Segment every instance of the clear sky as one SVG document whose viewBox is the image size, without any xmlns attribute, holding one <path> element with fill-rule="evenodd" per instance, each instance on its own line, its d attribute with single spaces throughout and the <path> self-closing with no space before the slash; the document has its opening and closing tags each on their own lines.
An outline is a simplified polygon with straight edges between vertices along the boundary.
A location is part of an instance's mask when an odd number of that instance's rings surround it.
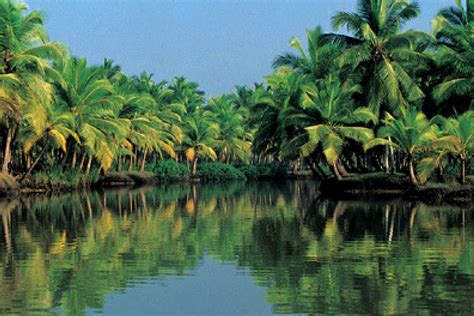
<svg viewBox="0 0 474 316">
<path fill-rule="evenodd" d="M 288 42 L 295 35 L 304 40 L 305 30 L 321 24 L 325 30 L 330 31 L 330 17 L 337 11 L 353 11 L 357 0 L 193 0 L 183 1 L 161 0 L 25 0 L 30 8 L 42 10 L 47 20 L 47 29 L 52 40 L 64 42 L 75 56 L 86 56 L 91 63 L 101 63 L 104 57 L 112 58 L 130 75 L 137 74 L 145 70 L 154 74 L 155 80 L 170 80 L 173 76 L 183 75 L 189 79 L 198 82 L 203 90 L 210 96 L 228 92 L 236 85 L 250 84 L 262 81 L 262 77 L 270 73 L 272 60 L 280 53 L 290 50 Z M 441 8 L 452 4 L 454 0 L 419 0 L 423 15 L 408 26 L 429 31 L 431 19 Z"/>
</svg>

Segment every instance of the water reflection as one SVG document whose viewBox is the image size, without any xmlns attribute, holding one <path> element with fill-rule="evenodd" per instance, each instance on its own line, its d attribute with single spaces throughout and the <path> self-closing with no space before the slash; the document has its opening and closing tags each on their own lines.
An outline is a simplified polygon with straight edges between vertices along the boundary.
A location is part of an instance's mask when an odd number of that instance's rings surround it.
<svg viewBox="0 0 474 316">
<path fill-rule="evenodd" d="M 82 314 L 91 309 L 101 312 L 107 298 L 139 284 L 171 279 L 175 276 L 192 277 L 208 259 L 234 265 L 250 273 L 256 285 L 264 287 L 274 313 L 347 313 L 470 312 L 474 306 L 474 231 L 472 223 L 472 208 L 446 207 L 430 207 L 423 204 L 396 201 L 384 203 L 340 202 L 325 201 L 319 198 L 315 184 L 310 182 L 291 182 L 284 184 L 258 183 L 237 183 L 222 185 L 186 185 L 50 196 L 40 196 L 0 202 L 1 229 L 0 268 L 0 313 L 32 313 L 36 312 Z"/>
</svg>

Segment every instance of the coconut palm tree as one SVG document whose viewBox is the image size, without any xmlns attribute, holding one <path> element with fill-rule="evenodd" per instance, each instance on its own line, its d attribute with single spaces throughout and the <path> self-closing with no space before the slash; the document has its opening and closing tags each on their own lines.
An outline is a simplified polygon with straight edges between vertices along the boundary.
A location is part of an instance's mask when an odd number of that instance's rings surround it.
<svg viewBox="0 0 474 316">
<path fill-rule="evenodd" d="M 299 127 L 292 123 L 288 124 L 287 119 L 291 114 L 298 110 L 302 92 L 301 88 L 303 84 L 307 82 L 307 78 L 297 73 L 288 67 L 282 66 L 272 75 L 265 77 L 268 89 L 261 87 L 255 90 L 253 97 L 252 118 L 251 123 L 258 127 L 254 134 L 253 146 L 254 150 L 262 154 L 267 155 L 279 156 L 282 152 L 282 148 L 289 139 L 293 138 Z"/>
<path fill-rule="evenodd" d="M 429 59 L 422 52 L 430 37 L 427 33 L 412 31 L 401 32 L 401 28 L 410 20 L 419 15 L 419 7 L 416 1 L 409 2 L 405 0 L 358 0 L 357 12 L 339 12 L 332 19 L 333 27 L 337 30 L 344 26 L 351 35 L 335 34 L 327 34 L 326 38 L 335 43 L 342 43 L 346 48 L 338 59 L 343 71 L 349 70 L 349 79 L 353 82 L 363 83 L 364 104 L 368 105 L 374 113 L 382 113 L 387 110 L 393 113 L 399 113 L 400 109 L 406 108 L 414 102 L 423 100 L 424 94 L 415 81 L 408 68 L 403 65 L 408 62 L 412 64 L 426 63 Z"/>
<path fill-rule="evenodd" d="M 111 83 L 101 77 L 100 69 L 96 67 L 88 67 L 86 59 L 71 58 L 56 66 L 61 76 L 61 81 L 56 85 L 57 93 L 56 101 L 59 106 L 68 108 L 75 119 L 76 132 L 79 137 L 82 149 L 82 159 L 79 167 L 82 168 L 87 156 L 88 160 L 85 169 L 86 174 L 89 174 L 94 156 L 100 163 L 101 167 L 105 172 L 111 165 L 119 146 L 124 140 L 130 125 L 128 120 L 116 117 L 123 101 L 122 97 L 116 93 Z"/>
<path fill-rule="evenodd" d="M 220 126 L 220 131 L 217 143 L 221 161 L 229 162 L 232 159 L 239 159 L 243 160 L 249 157 L 251 145 L 251 133 L 246 128 L 245 123 L 247 115 L 247 110 L 244 108 L 237 108 L 235 103 L 236 99 L 234 95 L 222 95 L 209 100 L 209 109 L 213 114 L 213 120 Z"/>
<path fill-rule="evenodd" d="M 148 154 L 155 152 L 161 156 L 164 151 L 172 157 L 176 156 L 172 146 L 175 138 L 169 131 L 169 125 L 165 122 L 161 120 L 155 111 L 156 107 L 155 100 L 150 94 L 142 92 L 138 92 L 135 86 L 130 81 L 126 81 L 116 88 L 123 97 L 123 105 L 118 114 L 119 118 L 130 121 L 130 128 L 126 137 L 126 141 L 121 144 L 119 164 L 119 170 L 121 167 L 121 154 L 129 154 L 131 158 L 129 166 L 130 170 L 133 166 L 133 160 L 141 150 L 142 157 L 139 165 L 140 171 L 144 170 Z M 131 152 L 130 148 L 135 149 L 135 153 Z"/>
<path fill-rule="evenodd" d="M 198 110 L 191 116 L 186 118 L 184 123 L 185 129 L 185 136 L 183 140 L 186 152 L 186 157 L 192 164 L 192 175 L 197 176 L 197 165 L 199 157 L 208 158 L 214 160 L 218 157 L 214 149 L 217 145 L 217 141 L 219 134 L 219 128 L 217 124 L 212 121 L 212 112 L 202 110 Z"/>
<path fill-rule="evenodd" d="M 38 119 L 32 114 L 25 115 L 25 121 L 28 123 L 20 133 L 23 146 L 23 150 L 25 154 L 29 154 L 32 149 L 41 141 L 42 143 L 42 147 L 35 159 L 26 172 L 21 178 L 21 180 L 28 178 L 35 167 L 43 156 L 51 147 L 55 149 L 61 149 L 66 155 L 67 149 L 67 141 L 70 136 L 79 142 L 79 138 L 75 133 L 75 125 L 74 116 L 66 108 L 62 108 L 50 103 L 46 110 L 46 120 L 42 126 L 42 130 L 38 133 L 37 129 L 33 128 L 34 124 L 28 122 Z"/>
<path fill-rule="evenodd" d="M 468 7 L 470 1 L 468 0 L 466 9 L 462 6 L 461 1 L 455 1 L 456 5 L 441 10 L 433 20 L 433 31 L 440 45 L 435 55 L 435 59 L 438 65 L 442 70 L 444 80 L 433 89 L 433 98 L 438 104 L 447 102 L 455 97 L 462 97 L 462 102 L 456 102 L 461 104 L 465 104 L 471 108 L 474 104 L 474 53 L 474 18 L 472 14 L 473 9 Z"/>
<path fill-rule="evenodd" d="M 352 97 L 355 92 L 359 91 L 360 87 L 356 86 L 349 88 L 345 88 L 337 77 L 329 76 L 327 79 L 319 80 L 315 83 L 309 83 L 302 87 L 304 92 L 302 103 L 302 107 L 304 111 L 304 115 L 298 115 L 298 119 L 309 121 L 311 125 L 305 127 L 307 134 L 307 141 L 300 148 L 300 152 L 303 157 L 308 157 L 320 147 L 327 162 L 332 168 L 332 170 L 337 179 L 341 179 L 342 177 L 339 170 L 338 161 L 343 148 L 347 140 L 352 140 L 364 144 L 371 140 L 374 136 L 371 129 L 362 125 L 370 122 L 377 123 L 377 116 L 367 108 L 355 108 Z"/>
<path fill-rule="evenodd" d="M 415 170 L 415 162 L 416 154 L 429 151 L 432 146 L 434 141 L 439 137 L 435 127 L 426 117 L 423 113 L 418 111 L 415 107 L 410 107 L 401 111 L 401 116 L 397 118 L 387 113 L 384 125 L 378 130 L 377 135 L 379 137 L 372 140 L 365 144 L 364 148 L 367 150 L 376 146 L 389 144 L 401 150 L 406 156 L 408 164 L 408 170 L 411 183 L 415 186 L 419 185 Z M 387 141 L 389 136 L 392 141 Z"/>
<path fill-rule="evenodd" d="M 474 153 L 474 111 L 468 111 L 456 117 L 446 118 L 439 116 L 436 117 L 432 120 L 440 125 L 440 138 L 434 141 L 433 145 L 436 147 L 441 149 L 441 153 L 438 157 L 429 159 L 429 161 L 435 162 L 435 166 L 440 163 L 442 155 L 451 154 L 458 158 L 461 166 L 459 180 L 461 184 L 465 184 L 467 173 L 469 169 L 470 161 Z"/>
<path fill-rule="evenodd" d="M 53 58 L 61 56 L 62 50 L 58 44 L 49 42 L 44 27 L 44 19 L 40 12 L 36 11 L 25 13 L 27 9 L 26 5 L 8 0 L 1 0 L 0 5 L 0 50 L 1 54 L 0 61 L 0 113 L 2 128 L 4 135 L 2 172 L 9 172 L 9 166 L 11 159 L 11 147 L 22 115 L 27 112 L 44 113 L 44 106 L 50 101 L 52 89 L 45 79 L 54 73 L 48 62 Z"/>
<path fill-rule="evenodd" d="M 302 74 L 307 75 L 313 80 L 322 78 L 333 70 L 335 66 L 335 62 L 341 51 L 339 47 L 333 44 L 329 43 L 325 39 L 324 33 L 321 27 L 319 26 L 311 30 L 306 30 L 307 40 L 307 50 L 305 51 L 301 42 L 297 36 L 290 41 L 290 46 L 296 50 L 299 54 L 289 53 L 284 53 L 276 58 L 273 63 L 273 67 L 277 69 L 282 66 L 286 66 L 291 68 L 295 71 Z"/>
</svg>

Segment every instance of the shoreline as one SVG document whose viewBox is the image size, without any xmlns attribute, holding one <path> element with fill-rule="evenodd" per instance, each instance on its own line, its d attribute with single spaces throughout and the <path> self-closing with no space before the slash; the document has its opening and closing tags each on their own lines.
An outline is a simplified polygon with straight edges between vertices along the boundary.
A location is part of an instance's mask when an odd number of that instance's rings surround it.
<svg viewBox="0 0 474 316">
<path fill-rule="evenodd" d="M 464 185 L 456 183 L 431 183 L 418 187 L 412 187 L 407 176 L 400 174 L 369 173 L 369 174 L 350 175 L 338 181 L 333 178 L 320 181 L 319 190 L 322 197 L 332 200 L 384 201 L 398 199 L 424 202 L 428 204 L 470 205 L 474 203 L 474 189 L 472 182 Z M 191 184 L 202 183 L 226 183 L 236 181 L 293 181 L 314 179 L 307 176 L 303 177 L 290 174 L 283 178 L 268 178 L 233 180 L 229 179 L 205 179 L 197 177 L 190 177 L 181 179 L 165 180 L 149 172 L 124 172 L 120 173 L 112 173 L 101 177 L 94 182 L 81 184 L 77 186 L 54 185 L 30 186 L 21 186 L 9 175 L 7 181 L 3 180 L 0 192 L 0 198 L 12 198 L 20 195 L 62 193 L 84 190 L 100 190 L 118 188 L 135 188 L 150 185 L 169 185 L 177 183 L 187 183 Z"/>
<path fill-rule="evenodd" d="M 458 183 L 428 183 L 424 185 L 416 187 L 410 183 L 408 176 L 397 174 L 385 174 L 375 173 L 373 174 L 355 175 L 349 176 L 338 181 L 333 178 L 328 179 L 321 182 L 319 189 L 323 197 L 330 199 L 345 200 L 362 200 L 366 199 L 381 200 L 399 199 L 400 198 L 411 201 L 417 201 L 424 202 L 431 205 L 440 205 L 444 204 L 457 205 L 469 205 L 474 204 L 474 188 L 471 182 L 463 185 Z"/>
</svg>

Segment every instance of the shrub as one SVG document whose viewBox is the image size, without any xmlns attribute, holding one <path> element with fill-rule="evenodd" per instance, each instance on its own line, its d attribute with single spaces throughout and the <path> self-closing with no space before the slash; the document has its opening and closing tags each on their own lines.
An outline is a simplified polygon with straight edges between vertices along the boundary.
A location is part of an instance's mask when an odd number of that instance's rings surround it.
<svg viewBox="0 0 474 316">
<path fill-rule="evenodd" d="M 239 170 L 244 174 L 247 179 L 251 180 L 255 180 L 259 178 L 259 174 L 257 166 L 253 165 L 241 165 L 243 166 L 239 166 L 238 169 Z"/>
<path fill-rule="evenodd" d="M 246 178 L 245 174 L 234 166 L 220 162 L 204 162 L 199 165 L 198 170 L 198 176 L 205 180 L 215 180 L 219 181 L 232 180 L 245 180 Z"/>
<path fill-rule="evenodd" d="M 0 173 L 0 195 L 7 194 L 18 190 L 19 186 L 15 178 L 8 174 L 4 173 Z"/>
<path fill-rule="evenodd" d="M 276 162 L 270 163 L 264 163 L 253 165 L 244 165 L 239 167 L 239 170 L 245 174 L 248 179 L 281 179 L 286 178 L 288 174 L 287 170 L 287 166 L 288 165 Z"/>
<path fill-rule="evenodd" d="M 53 167 L 52 169 L 36 172 L 27 180 L 26 185 L 33 188 L 51 188 L 49 189 L 60 188 L 69 189 L 73 188 L 84 187 L 92 185 L 98 182 L 99 178 L 97 171 L 92 171 L 90 175 L 85 175 L 82 171 L 73 169 L 74 170 L 67 170 L 63 171 L 61 168 L 57 168 Z"/>
<path fill-rule="evenodd" d="M 150 170 L 156 175 L 159 180 L 164 181 L 173 181 L 186 180 L 189 176 L 190 172 L 187 166 L 181 163 L 177 162 L 173 160 L 162 160 L 151 166 Z"/>
</svg>

